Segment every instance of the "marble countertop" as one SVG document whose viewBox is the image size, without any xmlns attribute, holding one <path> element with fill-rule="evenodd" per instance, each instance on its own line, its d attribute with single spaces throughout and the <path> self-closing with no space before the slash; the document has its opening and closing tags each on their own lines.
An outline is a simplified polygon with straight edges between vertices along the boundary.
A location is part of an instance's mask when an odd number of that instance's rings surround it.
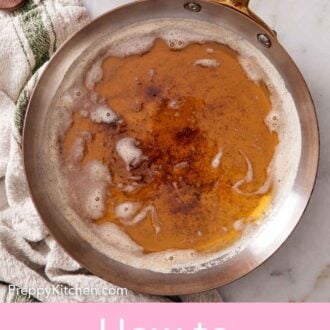
<svg viewBox="0 0 330 330">
<path fill-rule="evenodd" d="M 330 144 L 330 93 L 328 89 L 330 84 L 330 39 L 329 35 L 330 23 L 330 2 L 326 0 L 303 1 L 251 0 L 250 7 L 273 28 L 277 31 L 279 40 L 296 62 L 303 74 L 309 86 L 316 105 L 320 125 L 321 137 L 321 157 L 320 168 L 316 187 L 311 201 L 298 227 L 278 252 L 260 267 L 248 275 L 234 283 L 220 289 L 225 301 L 234 302 L 278 302 L 330 301 L 330 154 L 328 144 Z M 132 0 L 83 0 L 93 18 L 110 9 L 122 4 L 130 2 Z"/>
</svg>

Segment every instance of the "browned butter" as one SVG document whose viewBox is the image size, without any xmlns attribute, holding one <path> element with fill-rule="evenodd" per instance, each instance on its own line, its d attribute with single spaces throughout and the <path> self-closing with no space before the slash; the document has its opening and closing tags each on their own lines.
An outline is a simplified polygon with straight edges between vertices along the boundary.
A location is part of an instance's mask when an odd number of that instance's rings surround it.
<svg viewBox="0 0 330 330">
<path fill-rule="evenodd" d="M 122 58 L 110 56 L 103 61 L 103 79 L 95 86 L 95 91 L 121 119 L 113 124 L 96 123 L 80 114 L 79 109 L 75 109 L 72 126 L 68 131 L 63 142 L 64 158 L 69 158 L 75 140 L 82 132 L 89 131 L 92 137 L 87 143 L 81 165 L 85 166 L 90 160 L 99 160 L 108 167 L 113 180 L 108 186 L 105 215 L 96 222 L 101 224 L 110 221 L 118 225 L 138 244 L 147 252 L 163 251 L 169 249 L 217 250 L 231 244 L 240 237 L 243 225 L 257 220 L 270 203 L 272 188 L 271 184 L 259 194 L 259 190 L 269 178 L 267 170 L 273 158 L 278 141 L 277 132 L 271 132 L 265 123 L 265 119 L 271 110 L 270 94 L 263 82 L 257 83 L 250 80 L 240 65 L 237 54 L 227 46 L 211 42 L 203 44 L 193 43 L 180 50 L 173 50 L 162 40 L 158 39 L 147 53 Z M 116 150 L 119 140 L 132 137 L 143 155 L 138 162 L 128 167 Z M 133 203 L 138 206 L 131 218 L 124 221 L 117 215 L 116 208 L 123 203 Z M 133 224 L 132 219 L 145 209 L 143 220 Z"/>
</svg>

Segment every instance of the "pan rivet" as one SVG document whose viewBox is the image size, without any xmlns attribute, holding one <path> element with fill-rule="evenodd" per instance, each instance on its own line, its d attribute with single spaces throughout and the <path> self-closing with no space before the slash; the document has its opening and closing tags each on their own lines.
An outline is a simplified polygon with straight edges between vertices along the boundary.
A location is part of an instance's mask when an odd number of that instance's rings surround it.
<svg viewBox="0 0 330 330">
<path fill-rule="evenodd" d="M 261 44 L 267 48 L 270 48 L 272 45 L 271 39 L 265 34 L 258 34 L 257 36 L 258 40 Z"/>
<path fill-rule="evenodd" d="M 199 3 L 192 2 L 188 2 L 190 3 L 186 3 L 184 6 L 185 9 L 195 12 L 200 12 L 202 8 L 201 5 L 197 4 Z"/>
</svg>

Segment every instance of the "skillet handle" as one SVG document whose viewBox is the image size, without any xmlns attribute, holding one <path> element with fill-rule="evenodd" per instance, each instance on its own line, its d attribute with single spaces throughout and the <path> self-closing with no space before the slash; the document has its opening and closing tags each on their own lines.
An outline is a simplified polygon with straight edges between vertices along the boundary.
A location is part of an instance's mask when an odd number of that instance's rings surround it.
<svg viewBox="0 0 330 330">
<path fill-rule="evenodd" d="M 209 2 L 213 2 L 214 3 L 224 5 L 233 8 L 238 11 L 244 14 L 255 21 L 255 22 L 267 31 L 271 36 L 276 37 L 276 32 L 269 27 L 265 22 L 250 10 L 248 5 L 250 0 L 209 0 Z"/>
</svg>

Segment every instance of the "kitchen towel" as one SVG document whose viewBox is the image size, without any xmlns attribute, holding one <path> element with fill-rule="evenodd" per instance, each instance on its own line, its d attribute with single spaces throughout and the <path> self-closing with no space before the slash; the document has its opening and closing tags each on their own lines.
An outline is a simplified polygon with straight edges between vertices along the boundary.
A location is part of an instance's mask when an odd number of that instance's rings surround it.
<svg viewBox="0 0 330 330">
<path fill-rule="evenodd" d="M 25 112 L 32 91 L 49 59 L 59 46 L 71 35 L 89 22 L 88 13 L 78 0 L 28 0 L 22 8 L 12 13 L 0 12 L 0 301 L 23 302 L 37 301 L 50 302 L 148 302 L 171 301 L 171 298 L 144 295 L 119 288 L 89 273 L 67 255 L 50 235 L 40 219 L 30 198 L 23 167 L 21 147 L 21 137 Z M 222 301 L 219 293 L 214 290 L 200 295 L 183 296 L 176 300 L 189 302 L 207 302 Z"/>
</svg>

